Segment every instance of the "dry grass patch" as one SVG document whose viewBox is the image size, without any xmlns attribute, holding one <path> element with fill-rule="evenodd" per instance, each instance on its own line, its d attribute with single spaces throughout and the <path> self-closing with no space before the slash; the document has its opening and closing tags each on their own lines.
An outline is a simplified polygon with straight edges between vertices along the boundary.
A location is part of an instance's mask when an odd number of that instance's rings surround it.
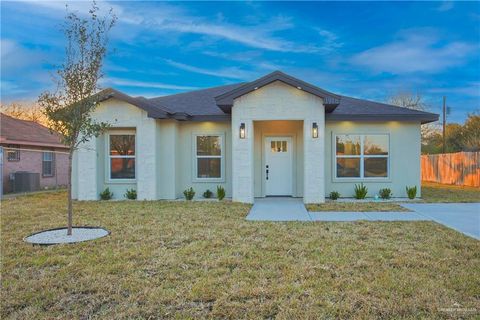
<svg viewBox="0 0 480 320">
<path fill-rule="evenodd" d="M 391 211 L 398 212 L 407 212 L 411 211 L 403 207 L 398 204 L 390 202 L 338 202 L 331 201 L 320 204 L 307 204 L 306 207 L 308 211 L 316 212 L 325 211 L 353 212 L 387 212 Z"/>
<path fill-rule="evenodd" d="M 109 319 L 172 318 L 246 318 L 314 319 L 323 318 L 425 318 L 476 317 L 479 313 L 451 314 L 440 310 L 459 303 L 465 308 L 480 310 L 480 242 L 438 224 L 427 222 L 283 223 L 249 222 L 244 219 L 250 206 L 232 203 L 194 202 L 75 202 L 75 225 L 100 225 L 111 231 L 111 236 L 90 242 L 46 247 L 32 246 L 21 241 L 25 235 L 43 229 L 61 226 L 65 221 L 65 204 L 63 192 L 16 198 L 2 202 L 1 237 L 2 262 L 1 319 L 70 319 L 105 318 Z"/>
<path fill-rule="evenodd" d="M 426 202 L 450 202 L 454 203 L 471 202 L 480 202 L 480 188 L 474 187 L 461 186 L 451 185 L 446 185 L 434 183 L 430 183 L 422 182 L 422 199 Z"/>
</svg>

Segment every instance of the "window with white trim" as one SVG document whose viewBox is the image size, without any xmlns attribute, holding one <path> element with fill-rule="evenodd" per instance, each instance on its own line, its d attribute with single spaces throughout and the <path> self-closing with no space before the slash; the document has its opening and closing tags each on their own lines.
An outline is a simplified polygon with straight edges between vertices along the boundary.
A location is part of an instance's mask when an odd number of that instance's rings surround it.
<svg viewBox="0 0 480 320">
<path fill-rule="evenodd" d="M 223 172 L 222 168 L 223 164 L 223 135 L 195 135 L 195 177 L 198 179 L 223 179 Z"/>
<path fill-rule="evenodd" d="M 343 134 L 335 136 L 335 148 L 336 178 L 359 178 L 363 179 L 376 178 L 388 178 L 389 174 L 389 135 L 385 134 L 372 134 L 366 135 Z"/>
<path fill-rule="evenodd" d="M 54 152 L 49 151 L 51 152 L 43 152 L 42 155 L 42 176 L 47 177 L 52 177 L 54 176 L 55 168 L 55 159 Z"/>
<path fill-rule="evenodd" d="M 109 141 L 109 178 L 112 180 L 132 180 L 136 178 L 135 171 L 136 173 L 135 167 L 136 157 L 135 134 L 131 134 L 109 133 Z"/>
</svg>

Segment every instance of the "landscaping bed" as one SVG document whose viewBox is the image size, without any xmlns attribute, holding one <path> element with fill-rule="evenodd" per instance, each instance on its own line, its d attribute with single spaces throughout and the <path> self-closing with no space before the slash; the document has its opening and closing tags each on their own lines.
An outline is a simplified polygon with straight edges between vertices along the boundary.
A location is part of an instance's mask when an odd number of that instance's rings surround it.
<svg viewBox="0 0 480 320">
<path fill-rule="evenodd" d="M 2 201 L 1 238 L 2 262 L 1 319 L 156 318 L 281 318 L 286 319 L 335 318 L 476 318 L 480 309 L 480 242 L 436 223 L 428 222 L 394 222 L 312 223 L 290 222 L 286 223 L 252 222 L 244 220 L 250 205 L 227 202 L 121 201 L 75 202 L 74 225 L 101 225 L 111 232 L 110 236 L 88 242 L 44 247 L 27 244 L 21 238 L 36 231 L 59 227 L 66 221 L 64 192 L 21 197 Z M 467 311 L 456 313 L 448 310 L 459 305 Z"/>
</svg>

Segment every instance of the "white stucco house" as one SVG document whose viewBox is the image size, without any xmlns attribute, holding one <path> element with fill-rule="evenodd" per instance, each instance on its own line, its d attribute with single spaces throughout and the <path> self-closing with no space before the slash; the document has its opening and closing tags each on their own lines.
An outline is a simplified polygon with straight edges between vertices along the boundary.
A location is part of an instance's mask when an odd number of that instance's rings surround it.
<svg viewBox="0 0 480 320">
<path fill-rule="evenodd" d="M 395 197 L 405 197 L 405 186 L 417 186 L 420 191 L 420 124 L 438 120 L 438 115 L 335 94 L 281 72 L 277 71 L 251 82 L 229 85 L 149 99 L 129 96 L 113 89 L 106 89 L 98 94 L 99 103 L 92 116 L 95 120 L 107 122 L 111 125 L 109 131 L 83 145 L 74 155 L 73 196 L 80 200 L 97 200 L 99 193 L 108 186 L 116 198 L 123 198 L 126 189 L 136 188 L 139 200 L 174 199 L 183 197 L 183 190 L 192 186 L 200 198 L 206 189 L 216 192 L 216 186 L 223 186 L 233 201 L 252 203 L 256 197 L 279 196 L 302 197 L 305 203 L 322 203 L 331 191 L 338 191 L 344 197 L 352 197 L 355 184 L 362 182 L 369 188 L 369 196 L 373 196 L 380 188 L 391 188 Z"/>
</svg>

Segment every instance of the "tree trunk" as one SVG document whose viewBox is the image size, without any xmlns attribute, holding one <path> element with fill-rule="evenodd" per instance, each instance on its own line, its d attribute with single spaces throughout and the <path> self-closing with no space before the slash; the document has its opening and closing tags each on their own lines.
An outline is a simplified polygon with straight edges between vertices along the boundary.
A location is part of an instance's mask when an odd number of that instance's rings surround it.
<svg viewBox="0 0 480 320">
<path fill-rule="evenodd" d="M 72 165 L 73 153 L 73 149 L 70 149 L 69 153 L 68 162 L 69 160 L 68 169 L 68 179 L 67 190 L 68 204 L 67 225 L 67 235 L 72 235 L 72 230 L 73 210 L 72 189 Z"/>
</svg>

